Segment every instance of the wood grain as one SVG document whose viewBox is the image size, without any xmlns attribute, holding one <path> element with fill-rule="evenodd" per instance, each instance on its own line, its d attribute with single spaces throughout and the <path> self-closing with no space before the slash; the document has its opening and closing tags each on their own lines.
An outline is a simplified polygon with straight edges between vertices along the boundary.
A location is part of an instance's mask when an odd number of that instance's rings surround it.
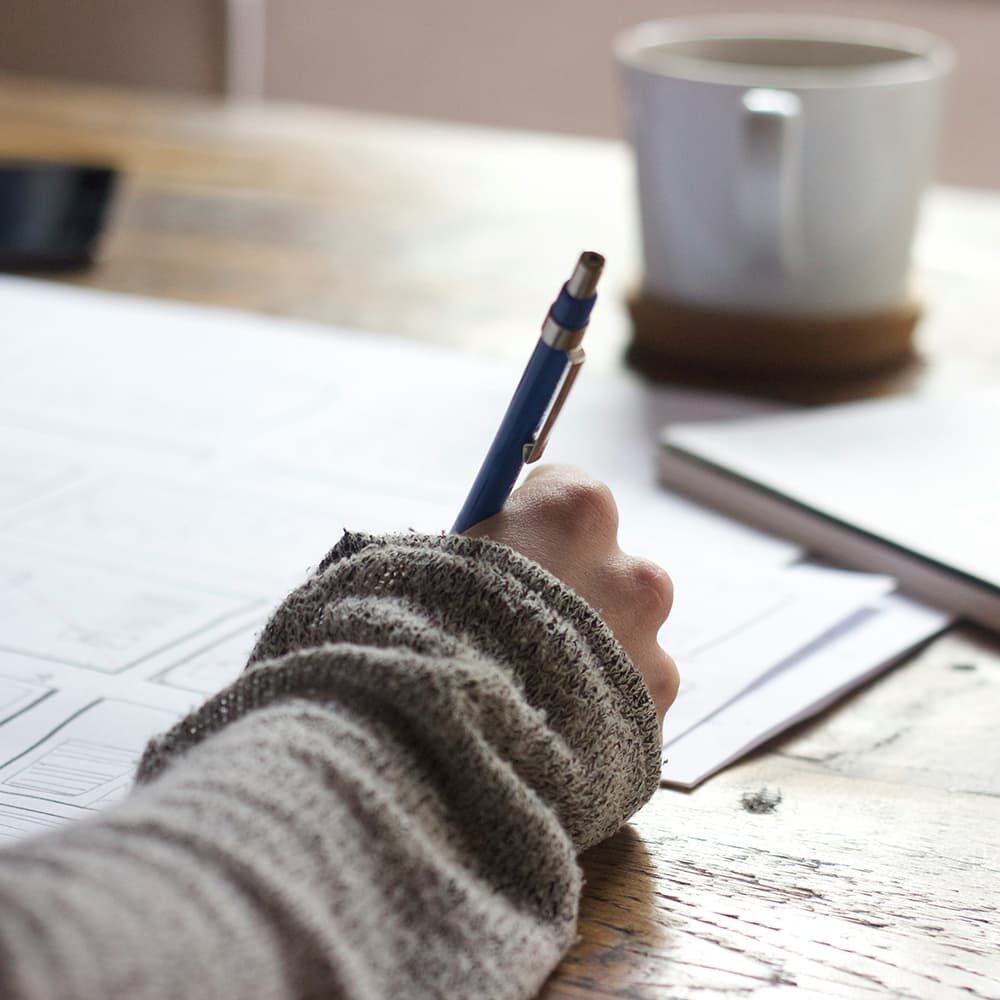
<svg viewBox="0 0 1000 1000">
<path fill-rule="evenodd" d="M 125 185 L 99 266 L 69 280 L 85 286 L 253 309 L 411 337 L 516 358 L 553 283 L 583 245 L 603 250 L 610 260 L 601 315 L 587 349 L 598 366 L 618 365 L 630 333 L 624 300 L 639 278 L 630 161 L 619 143 L 444 126 L 292 107 L 212 103 L 10 80 L 0 83 L 0 155 L 112 161 L 125 169 Z M 631 826 L 583 858 L 588 885 L 582 906 L 579 941 L 545 988 L 546 998 L 831 997 L 1000 997 L 1000 724 L 1000 642 L 963 626 L 847 701 L 687 794 L 660 790 Z M 932 200 L 919 287 L 927 311 L 918 333 L 921 384 L 1000 384 L 1000 284 L 993 269 L 1000 240 L 1000 199 L 960 192 L 938 192 Z M 740 798 L 763 787 L 780 792 L 782 800 L 770 814 L 747 813 Z"/>
<path fill-rule="evenodd" d="M 583 245 L 597 244 L 612 260 L 604 286 L 610 307 L 590 348 L 595 360 L 615 360 L 628 334 L 622 291 L 635 272 L 631 220 L 620 210 L 632 180 L 624 147 L 610 142 L 458 128 L 303 108 L 222 104 L 10 81 L 0 88 L 0 155 L 111 161 L 122 166 L 127 178 L 100 266 L 75 280 L 82 285 L 248 308 L 420 338 L 512 357 L 523 354 L 523 331 L 539 327 L 538 304 L 551 298 L 553 278 L 569 268 Z"/>
<path fill-rule="evenodd" d="M 1000 669 L 994 640 L 972 630 L 958 630 L 849 700 L 689 794 L 661 790 L 628 830 L 590 852 L 583 862 L 589 884 L 582 908 L 581 941 L 563 963 L 545 994 L 546 998 L 732 996 L 994 998 L 999 995 L 997 909 L 1000 868 L 1000 734 L 995 720 L 1000 698 Z M 757 816 L 742 808 L 742 794 L 766 787 L 782 799 L 772 813 Z"/>
</svg>

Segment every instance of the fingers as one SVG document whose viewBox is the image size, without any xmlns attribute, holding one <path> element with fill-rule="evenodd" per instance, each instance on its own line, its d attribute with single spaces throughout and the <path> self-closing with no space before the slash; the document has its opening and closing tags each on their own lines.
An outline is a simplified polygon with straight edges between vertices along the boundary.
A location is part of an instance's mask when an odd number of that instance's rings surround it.
<svg viewBox="0 0 1000 1000">
<path fill-rule="evenodd" d="M 673 599 L 673 586 L 666 572 L 653 562 L 623 553 L 617 543 L 619 513 L 610 488 L 571 466 L 547 465 L 535 468 L 498 514 L 472 527 L 466 534 L 487 537 L 507 544 L 541 565 L 578 593 L 604 619 L 644 678 L 660 719 L 674 699 L 679 682 L 675 663 L 656 643 L 657 632 L 669 614 Z"/>
<path fill-rule="evenodd" d="M 619 576 L 618 585 L 622 592 L 624 606 L 628 608 L 632 619 L 637 625 L 657 631 L 667 619 L 673 603 L 673 583 L 666 571 L 657 564 L 649 560 L 622 553 L 616 561 L 616 569 Z"/>
<path fill-rule="evenodd" d="M 622 553 L 612 573 L 613 578 L 607 589 L 618 597 L 601 610 L 601 614 L 643 676 L 655 706 L 659 723 L 677 695 L 679 676 L 675 662 L 657 643 L 657 634 L 669 615 L 673 599 L 673 585 L 667 573 L 656 563 Z"/>
<path fill-rule="evenodd" d="M 675 661 L 654 641 L 648 648 L 633 656 L 633 660 L 639 667 L 655 707 L 658 721 L 661 726 L 666 713 L 675 700 L 679 687 L 679 673 Z"/>
</svg>

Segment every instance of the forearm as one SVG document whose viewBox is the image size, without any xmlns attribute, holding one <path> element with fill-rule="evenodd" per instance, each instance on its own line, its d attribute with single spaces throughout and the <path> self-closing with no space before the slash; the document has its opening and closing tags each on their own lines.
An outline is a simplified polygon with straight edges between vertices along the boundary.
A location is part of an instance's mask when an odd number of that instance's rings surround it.
<svg viewBox="0 0 1000 1000">
<path fill-rule="evenodd" d="M 655 786 L 655 730 L 641 681 L 592 613 L 542 572 L 494 547 L 455 540 L 366 545 L 359 539 L 346 541 L 327 569 L 288 601 L 261 640 L 258 665 L 148 753 L 144 772 L 152 781 L 115 812 L 0 856 L 0 923 L 7 996 L 243 997 L 441 995 L 520 997 L 533 993 L 573 938 L 579 883 L 575 852 L 612 831 Z"/>
<path fill-rule="evenodd" d="M 382 735 L 306 702 L 261 711 L 192 751 L 189 759 L 115 813 L 31 846 L 4 860 L 3 927 L 17 977 L 4 984 L 3 997 L 145 997 L 267 998 L 322 996 L 364 997 L 462 995 L 474 984 L 477 997 L 524 996 L 533 988 L 524 976 L 545 974 L 570 939 L 577 882 L 571 849 L 557 825 L 540 820 L 513 843 L 525 846 L 547 879 L 545 894 L 508 858 L 475 841 L 480 829 L 455 817 L 431 782 L 401 780 L 379 744 Z"/>
</svg>

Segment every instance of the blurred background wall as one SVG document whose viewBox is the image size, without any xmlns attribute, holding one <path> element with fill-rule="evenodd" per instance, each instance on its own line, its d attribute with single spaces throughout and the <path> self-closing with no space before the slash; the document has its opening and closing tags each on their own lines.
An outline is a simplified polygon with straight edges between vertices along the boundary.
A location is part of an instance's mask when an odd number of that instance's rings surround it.
<svg viewBox="0 0 1000 1000">
<path fill-rule="evenodd" d="M 775 11 L 853 15 L 910 23 L 945 36 L 958 48 L 960 65 L 952 86 L 938 169 L 941 181 L 1000 188 L 1000 0 L 732 0 L 716 5 L 697 0 L 508 0 L 502 5 L 467 0 L 75 0 L 0 0 L 0 71 L 207 93 L 285 98 L 397 113 L 509 126 L 613 136 L 624 134 L 621 97 L 610 53 L 611 38 L 623 27 L 644 19 L 692 13 Z"/>
<path fill-rule="evenodd" d="M 104 83 L 145 86 L 195 92 L 218 92 L 224 87 L 224 45 L 226 29 L 223 6 L 218 0 L 0 0 L 0 71 Z"/>
</svg>

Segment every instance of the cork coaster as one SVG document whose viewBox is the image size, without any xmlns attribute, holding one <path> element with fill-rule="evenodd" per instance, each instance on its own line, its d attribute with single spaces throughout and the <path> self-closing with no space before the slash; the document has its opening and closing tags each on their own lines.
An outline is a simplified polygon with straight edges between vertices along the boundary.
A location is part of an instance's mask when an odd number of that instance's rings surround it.
<svg viewBox="0 0 1000 1000">
<path fill-rule="evenodd" d="M 831 317 L 746 315 L 703 310 L 637 293 L 627 303 L 633 324 L 633 337 L 626 356 L 630 365 L 653 378 L 672 381 L 697 381 L 752 388 L 754 384 L 782 384 L 856 381 L 897 371 L 914 363 L 913 332 L 922 311 L 914 302 L 888 312 L 859 316 Z"/>
</svg>

